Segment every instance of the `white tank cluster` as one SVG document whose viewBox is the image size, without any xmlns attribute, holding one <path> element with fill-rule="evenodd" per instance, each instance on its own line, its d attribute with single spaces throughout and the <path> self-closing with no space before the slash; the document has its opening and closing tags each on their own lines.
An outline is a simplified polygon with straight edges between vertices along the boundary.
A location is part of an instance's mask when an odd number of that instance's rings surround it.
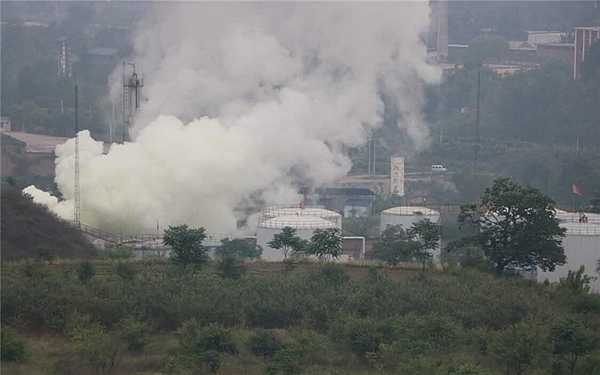
<svg viewBox="0 0 600 375">
<path fill-rule="evenodd" d="M 569 270 L 573 271 L 577 271 L 581 265 L 585 266 L 585 274 L 591 277 L 598 277 L 595 271 L 598 259 L 600 259 L 600 214 L 588 213 L 570 213 L 563 211 L 556 214 L 560 226 L 567 230 L 566 236 L 563 240 L 563 246 L 567 260 L 566 264 L 562 266 L 557 266 L 555 270 L 551 272 L 543 272 L 538 269 L 537 280 L 540 282 L 547 280 L 551 282 L 557 282 L 562 278 L 566 277 Z M 590 285 L 593 292 L 600 293 L 600 279 L 595 279 Z"/>
<path fill-rule="evenodd" d="M 268 246 L 268 242 L 272 240 L 275 234 L 281 233 L 282 229 L 286 227 L 290 227 L 296 230 L 296 234 L 301 238 L 309 241 L 315 229 L 337 228 L 341 229 L 342 218 L 339 213 L 319 207 L 308 206 L 303 208 L 296 206 L 270 206 L 263 209 L 262 215 L 259 219 L 257 234 L 257 244 L 263 248 L 262 258 L 271 261 L 280 261 L 284 259 L 283 253 L 279 250 L 273 249 Z"/>
<path fill-rule="evenodd" d="M 404 230 L 408 229 L 415 223 L 427 219 L 434 223 L 439 223 L 440 219 L 440 213 L 437 211 L 426 207 L 416 206 L 398 206 L 382 211 L 380 217 L 380 233 L 382 233 L 388 226 L 401 225 Z M 441 238 L 440 243 L 434 254 L 434 261 L 439 261 L 441 253 Z"/>
</svg>

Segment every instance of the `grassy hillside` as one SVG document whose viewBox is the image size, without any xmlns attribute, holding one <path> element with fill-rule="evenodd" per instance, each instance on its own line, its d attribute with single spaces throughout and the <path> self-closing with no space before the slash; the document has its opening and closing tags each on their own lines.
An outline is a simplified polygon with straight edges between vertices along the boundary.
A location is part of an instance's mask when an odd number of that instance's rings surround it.
<svg viewBox="0 0 600 375">
<path fill-rule="evenodd" d="M 50 254 L 56 258 L 90 258 L 95 256 L 97 250 L 85 239 L 83 235 L 58 218 L 43 206 L 34 203 L 29 199 L 21 195 L 18 190 L 10 189 L 3 189 L 1 193 L 1 260 L 8 261 L 30 258 L 37 258 L 42 254 Z"/>
<path fill-rule="evenodd" d="M 245 273 L 238 279 L 223 278 L 215 262 L 196 273 L 184 271 L 164 261 L 140 262 L 95 261 L 91 263 L 63 262 L 48 265 L 5 262 L 2 266 L 1 302 L 3 327 L 12 327 L 10 343 L 24 340 L 28 355 L 23 363 L 2 362 L 2 374 L 92 374 L 103 373 L 129 374 L 383 374 L 431 375 L 524 374 L 546 375 L 571 373 L 564 356 L 558 352 L 561 336 L 556 333 L 571 327 L 575 337 L 582 337 L 588 346 L 581 354 L 574 373 L 580 375 L 597 375 L 600 370 L 600 296 L 587 294 L 584 290 L 558 291 L 553 287 L 518 278 L 499 278 L 470 269 L 430 270 L 424 277 L 418 270 L 346 265 L 302 264 L 285 274 L 282 264 L 258 262 L 245 265 Z"/>
</svg>

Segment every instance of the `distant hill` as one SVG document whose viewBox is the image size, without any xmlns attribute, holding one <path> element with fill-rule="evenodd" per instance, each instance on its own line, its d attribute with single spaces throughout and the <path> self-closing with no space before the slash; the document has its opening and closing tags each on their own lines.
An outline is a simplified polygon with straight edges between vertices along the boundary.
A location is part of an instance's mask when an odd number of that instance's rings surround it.
<svg viewBox="0 0 600 375">
<path fill-rule="evenodd" d="M 1 251 L 0 255 L 2 260 L 18 260 L 38 257 L 40 250 L 50 251 L 56 258 L 93 258 L 97 253 L 95 248 L 87 241 L 83 235 L 53 214 L 46 207 L 34 203 L 29 199 L 25 197 L 16 189 L 3 189 L 1 193 Z"/>
</svg>

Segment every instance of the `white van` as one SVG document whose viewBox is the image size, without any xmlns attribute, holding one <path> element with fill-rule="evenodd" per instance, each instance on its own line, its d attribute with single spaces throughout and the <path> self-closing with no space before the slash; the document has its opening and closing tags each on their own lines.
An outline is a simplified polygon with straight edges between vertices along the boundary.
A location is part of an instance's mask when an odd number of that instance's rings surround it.
<svg viewBox="0 0 600 375">
<path fill-rule="evenodd" d="M 445 169 L 442 165 L 432 165 L 431 168 L 431 172 L 442 172 L 446 171 L 446 167 Z"/>
</svg>

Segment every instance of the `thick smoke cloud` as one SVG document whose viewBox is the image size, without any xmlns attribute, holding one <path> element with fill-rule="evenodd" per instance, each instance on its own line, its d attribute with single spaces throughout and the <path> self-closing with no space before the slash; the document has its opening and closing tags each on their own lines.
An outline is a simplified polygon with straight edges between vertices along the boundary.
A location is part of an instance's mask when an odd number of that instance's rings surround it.
<svg viewBox="0 0 600 375">
<path fill-rule="evenodd" d="M 364 144 L 367 133 L 381 125 L 385 107 L 380 97 L 391 98 L 399 115 L 398 126 L 404 128 L 417 149 L 426 147 L 428 140 L 427 128 L 421 118 L 421 85 L 439 80 L 439 71 L 425 63 L 426 50 L 419 37 L 428 28 L 429 8 L 426 1 L 400 3 L 157 3 L 155 10 L 140 24 L 134 39 L 134 53 L 131 59 L 146 77 L 142 103 L 131 131 L 132 143 L 113 144 L 108 154 L 102 154 L 102 144 L 91 139 L 88 132 L 80 132 L 82 222 L 109 230 L 129 232 L 155 232 L 157 220 L 162 228 L 169 224 L 189 223 L 215 233 L 231 233 L 244 215 L 243 209 L 259 201 L 269 204 L 299 202 L 293 181 L 321 185 L 349 172 L 351 164 L 345 152 L 348 148 Z M 59 202 L 32 187 L 26 190 L 37 200 L 45 202 L 61 216 L 72 217 L 74 140 L 57 148 L 57 183 L 66 201 Z M 117 102 L 121 94 L 121 66 L 111 76 L 111 95 Z"/>
</svg>

